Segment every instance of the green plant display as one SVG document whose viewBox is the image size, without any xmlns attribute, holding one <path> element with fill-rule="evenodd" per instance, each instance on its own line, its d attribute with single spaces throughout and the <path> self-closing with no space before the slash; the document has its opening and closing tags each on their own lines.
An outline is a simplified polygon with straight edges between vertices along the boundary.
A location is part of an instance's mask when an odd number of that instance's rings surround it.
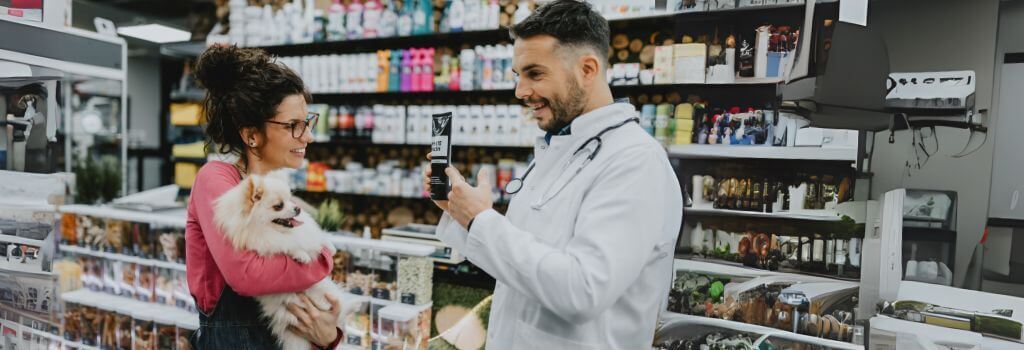
<svg viewBox="0 0 1024 350">
<path fill-rule="evenodd" d="M 122 177 L 116 157 L 105 157 L 98 161 L 94 160 L 93 157 L 86 157 L 74 168 L 76 189 L 76 195 L 75 199 L 76 203 L 85 204 L 97 204 L 109 202 L 119 197 L 121 189 Z"/>
<path fill-rule="evenodd" d="M 333 199 L 329 199 L 320 204 L 315 219 L 318 225 L 324 230 L 329 232 L 338 231 L 345 222 L 346 218 L 344 214 L 341 210 L 338 201 Z"/>
</svg>

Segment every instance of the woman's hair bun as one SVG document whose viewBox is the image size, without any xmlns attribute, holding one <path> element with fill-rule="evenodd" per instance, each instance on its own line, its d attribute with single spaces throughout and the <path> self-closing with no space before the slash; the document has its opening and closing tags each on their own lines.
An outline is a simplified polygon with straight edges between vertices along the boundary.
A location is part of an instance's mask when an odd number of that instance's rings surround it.
<svg viewBox="0 0 1024 350">
<path fill-rule="evenodd" d="M 251 77 L 257 80 L 261 72 L 269 65 L 273 64 L 271 56 L 261 49 L 240 48 L 236 46 L 217 45 L 209 48 L 201 54 L 195 66 L 195 76 L 199 83 L 215 95 L 221 95 L 236 87 L 238 83 Z"/>
</svg>

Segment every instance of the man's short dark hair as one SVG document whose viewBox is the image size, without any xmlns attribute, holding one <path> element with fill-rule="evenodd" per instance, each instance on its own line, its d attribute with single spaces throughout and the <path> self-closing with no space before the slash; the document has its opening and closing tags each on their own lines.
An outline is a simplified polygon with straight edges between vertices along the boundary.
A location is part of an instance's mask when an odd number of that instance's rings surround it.
<svg viewBox="0 0 1024 350">
<path fill-rule="evenodd" d="M 540 35 L 548 35 L 557 39 L 560 45 L 575 47 L 586 47 L 594 49 L 602 62 L 606 62 L 610 49 L 610 32 L 607 20 L 601 15 L 593 10 L 590 4 L 580 0 L 556 0 L 538 8 L 528 17 L 520 23 L 510 27 L 510 34 L 513 39 L 525 39 Z"/>
</svg>

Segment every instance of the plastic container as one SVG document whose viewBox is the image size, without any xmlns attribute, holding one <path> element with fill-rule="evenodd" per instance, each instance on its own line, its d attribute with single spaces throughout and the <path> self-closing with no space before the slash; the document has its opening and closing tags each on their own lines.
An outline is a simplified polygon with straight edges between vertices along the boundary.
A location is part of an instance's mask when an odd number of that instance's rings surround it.
<svg viewBox="0 0 1024 350">
<path fill-rule="evenodd" d="M 413 305 L 419 305 L 431 302 L 433 285 L 432 283 L 434 266 L 432 259 L 425 257 L 403 257 L 399 259 L 398 267 L 398 286 L 400 298 L 399 300 L 403 303 Z"/>
<path fill-rule="evenodd" d="M 384 348 L 413 349 L 426 350 L 430 331 L 429 321 L 431 304 L 417 307 L 403 304 L 394 304 L 381 308 L 378 313 L 375 342 L 381 342 Z"/>
<path fill-rule="evenodd" d="M 359 349 L 368 349 L 370 345 L 369 334 L 371 326 L 370 309 L 370 297 L 348 294 L 343 297 L 346 303 L 358 304 L 359 306 L 346 318 L 344 328 L 345 338 L 342 342 L 344 348 Z"/>
</svg>

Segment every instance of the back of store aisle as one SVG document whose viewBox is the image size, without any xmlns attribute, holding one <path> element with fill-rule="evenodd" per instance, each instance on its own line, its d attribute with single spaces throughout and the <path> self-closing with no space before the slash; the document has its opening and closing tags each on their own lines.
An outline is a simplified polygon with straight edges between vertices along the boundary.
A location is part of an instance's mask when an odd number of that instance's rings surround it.
<svg viewBox="0 0 1024 350">
<path fill-rule="evenodd" d="M 25 40 L 0 42 L 0 90 L 8 132 L 2 132 L 0 242 L 2 325 L 22 347 L 61 343 L 83 349 L 151 341 L 159 348 L 184 348 L 177 340 L 195 328 L 195 310 L 183 278 L 182 209 L 166 202 L 110 207 L 112 199 L 162 186 L 163 197 L 187 198 L 195 173 L 209 158 L 202 146 L 201 89 L 190 75 L 195 57 L 213 42 L 263 48 L 301 75 L 314 97 L 309 109 L 322 115 L 307 150 L 308 165 L 292 174 L 295 196 L 320 209 L 319 223 L 338 233 L 335 280 L 372 305 L 347 322 L 347 348 L 369 348 L 373 343 L 402 338 L 462 349 L 478 348 L 485 337 L 493 279 L 432 236 L 440 212 L 425 198 L 419 179 L 429 138 L 429 115 L 449 111 L 455 113 L 455 164 L 465 174 L 489 166 L 499 187 L 525 172 L 538 131 L 513 95 L 510 40 L 504 26 L 531 13 L 533 1 L 308 1 L 234 2 L 71 1 L 67 7 L 13 1 L 0 20 L 3 31 Z M 1014 1 L 818 1 L 809 21 L 801 1 L 701 1 L 595 2 L 612 27 L 609 81 L 616 97 L 629 97 L 650 134 L 664 144 L 687 195 L 667 311 L 654 345 L 672 350 L 686 344 L 765 344 L 784 349 L 802 343 L 834 348 L 880 347 L 908 334 L 922 344 L 953 343 L 993 348 L 1019 347 L 1022 339 L 979 325 L 984 318 L 1017 328 L 1024 317 L 1017 232 L 1024 226 L 1024 213 L 1017 207 L 1019 169 L 1024 165 L 1015 126 L 1024 5 Z M 913 108 L 886 102 L 886 74 L 899 72 L 888 87 L 934 78 L 957 85 L 970 75 L 970 99 L 947 110 Z M 805 96 L 820 106 L 792 113 L 787 103 L 800 83 L 784 79 L 804 35 L 816 54 L 808 62 L 818 90 Z M 10 171 L 76 174 L 71 192 L 57 208 L 46 202 L 69 177 L 36 177 Z M 876 43 L 839 28 L 861 5 Z M 175 40 L 125 29 L 142 23 L 187 29 Z M 381 315 L 426 315 L 427 323 L 379 329 Z M 97 35 L 96 17 L 112 20 L 122 37 Z M 37 111 L 31 131 L 19 126 L 30 110 Z M 496 191 L 496 207 L 504 211 L 511 197 Z M 889 252 L 896 271 L 874 264 Z M 855 37 L 862 51 L 848 49 L 841 40 Z M 854 130 L 804 129 L 805 123 Z M 873 302 L 884 300 L 898 306 L 876 310 Z M 818 52 L 832 46 L 843 56 Z M 471 329 L 448 332 L 455 324 Z M 880 42 L 886 51 L 868 50 Z"/>
</svg>

